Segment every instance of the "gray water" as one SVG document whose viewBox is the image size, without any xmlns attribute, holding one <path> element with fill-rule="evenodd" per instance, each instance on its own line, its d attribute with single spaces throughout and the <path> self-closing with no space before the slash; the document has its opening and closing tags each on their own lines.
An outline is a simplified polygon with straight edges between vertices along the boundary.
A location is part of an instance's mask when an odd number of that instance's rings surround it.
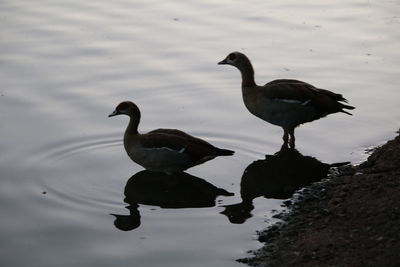
<svg viewBox="0 0 400 267">
<path fill-rule="evenodd" d="M 273 221 L 274 210 L 279 209 L 283 200 L 259 197 L 255 199 L 251 217 L 241 223 L 232 223 L 221 213 L 225 206 L 240 202 L 240 180 L 246 167 L 254 161 L 279 150 L 282 143 L 282 130 L 251 115 L 242 104 L 239 72 L 231 67 L 217 65 L 229 52 L 237 50 L 246 53 L 252 61 L 256 72 L 256 80 L 260 85 L 277 78 L 295 78 L 342 94 L 357 108 L 352 116 L 337 114 L 302 126 L 296 130 L 297 147 L 300 152 L 328 163 L 343 161 L 359 162 L 366 158 L 364 151 L 394 136 L 400 121 L 398 81 L 399 77 L 400 3 L 396 1 L 363 1 L 349 0 L 316 2 L 287 0 L 283 1 L 121 1 L 48 1 L 1 0 L 0 5 L 0 117 L 1 124 L 0 159 L 1 176 L 0 197 L 0 266 L 242 266 L 235 259 L 247 256 L 247 251 L 261 246 L 255 233 Z M 160 127 L 181 129 L 221 147 L 236 150 L 233 157 L 222 157 L 191 169 L 188 173 L 214 186 L 232 192 L 235 196 L 218 196 L 214 204 L 203 207 L 162 208 L 156 203 L 138 204 L 135 214 L 140 214 L 140 224 L 129 231 L 122 231 L 114 226 L 115 214 L 122 216 L 129 214 L 124 192 L 128 179 L 142 170 L 127 157 L 122 145 L 122 136 L 128 120 L 123 117 L 107 118 L 108 114 L 123 100 L 133 100 L 143 112 L 140 130 L 144 132 Z"/>
</svg>

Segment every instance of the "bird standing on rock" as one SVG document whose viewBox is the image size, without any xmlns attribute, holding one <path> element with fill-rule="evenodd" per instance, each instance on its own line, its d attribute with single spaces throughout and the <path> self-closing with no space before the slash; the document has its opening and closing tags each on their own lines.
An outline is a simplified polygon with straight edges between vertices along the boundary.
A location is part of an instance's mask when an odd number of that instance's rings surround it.
<svg viewBox="0 0 400 267">
<path fill-rule="evenodd" d="M 343 109 L 351 110 L 355 107 L 341 103 L 347 101 L 342 95 L 323 89 L 317 88 L 310 84 L 298 80 L 288 79 L 282 79 L 274 80 L 262 86 L 256 84 L 254 78 L 254 70 L 250 61 L 247 56 L 239 52 L 231 52 L 225 59 L 218 63 L 232 65 L 240 70 L 242 78 L 242 94 L 244 103 L 247 109 L 254 115 L 272 124 L 282 127 L 284 131 L 283 139 L 284 141 L 284 146 L 295 147 L 295 139 L 294 132 L 295 128 L 301 124 L 319 119 L 333 113 L 342 112 L 351 115 L 353 115 Z"/>
<path fill-rule="evenodd" d="M 140 121 L 141 115 L 139 108 L 132 102 L 126 101 L 119 104 L 113 112 L 108 117 L 124 114 L 130 117 L 129 123 L 124 135 L 124 147 L 128 155 L 132 160 L 146 169 L 152 171 L 163 172 L 168 174 L 181 172 L 189 168 L 200 164 L 219 156 L 229 156 L 234 154 L 234 151 L 218 148 L 203 140 L 192 136 L 179 130 L 173 129 L 157 129 L 144 134 L 138 133 L 138 126 Z"/>
</svg>

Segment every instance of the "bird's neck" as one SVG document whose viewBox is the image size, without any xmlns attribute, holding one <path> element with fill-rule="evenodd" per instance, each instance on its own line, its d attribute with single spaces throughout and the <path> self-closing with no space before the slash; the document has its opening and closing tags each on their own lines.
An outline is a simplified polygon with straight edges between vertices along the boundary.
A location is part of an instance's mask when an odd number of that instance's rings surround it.
<svg viewBox="0 0 400 267">
<path fill-rule="evenodd" d="M 246 64 L 243 64 L 239 69 L 241 73 L 242 77 L 242 87 L 248 87 L 255 86 L 256 84 L 254 78 L 254 70 L 251 63 L 250 62 L 246 62 Z"/>
<path fill-rule="evenodd" d="M 136 118 L 130 117 L 129 123 L 126 129 L 125 134 L 126 135 L 137 135 L 138 133 L 138 127 L 140 120 L 140 116 L 139 118 L 135 117 Z"/>
</svg>

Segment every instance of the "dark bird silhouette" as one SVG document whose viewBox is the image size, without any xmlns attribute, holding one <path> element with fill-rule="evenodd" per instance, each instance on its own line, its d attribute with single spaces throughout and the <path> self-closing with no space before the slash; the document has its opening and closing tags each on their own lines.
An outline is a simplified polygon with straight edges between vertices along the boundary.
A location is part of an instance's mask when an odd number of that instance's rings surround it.
<svg viewBox="0 0 400 267">
<path fill-rule="evenodd" d="M 203 140 L 192 136 L 179 130 L 173 129 L 159 129 L 151 131 L 145 134 L 140 134 L 138 130 L 141 114 L 137 105 L 129 101 L 126 101 L 119 104 L 113 112 L 108 117 L 124 114 L 130 117 L 129 123 L 124 135 L 124 147 L 129 157 L 135 162 L 148 170 L 167 173 L 172 173 L 181 172 L 189 168 L 213 159 L 218 156 L 229 156 L 234 154 L 234 151 L 218 148 Z"/>
<path fill-rule="evenodd" d="M 319 119 L 333 113 L 341 112 L 352 115 L 344 109 L 353 109 L 355 107 L 341 103 L 347 101 L 343 96 L 325 89 L 317 88 L 310 84 L 298 80 L 284 79 L 274 80 L 262 86 L 256 84 L 254 78 L 254 69 L 249 59 L 243 53 L 237 52 L 231 52 L 225 59 L 218 63 L 232 65 L 240 70 L 242 78 L 242 94 L 244 103 L 248 110 L 254 115 L 272 124 L 282 127 L 284 131 L 283 139 L 285 146 L 295 147 L 295 139 L 294 132 L 295 128 L 301 124 Z"/>
</svg>

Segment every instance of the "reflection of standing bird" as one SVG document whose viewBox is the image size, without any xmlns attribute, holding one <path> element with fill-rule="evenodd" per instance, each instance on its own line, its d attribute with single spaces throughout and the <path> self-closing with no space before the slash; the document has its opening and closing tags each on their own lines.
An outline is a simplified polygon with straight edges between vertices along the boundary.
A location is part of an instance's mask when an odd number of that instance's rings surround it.
<svg viewBox="0 0 400 267">
<path fill-rule="evenodd" d="M 221 213 L 227 216 L 232 223 L 244 223 L 248 218 L 252 217 L 251 211 L 254 209 L 253 200 L 258 197 L 262 196 L 266 198 L 283 199 L 290 198 L 297 190 L 314 182 L 319 181 L 327 176 L 330 167 L 338 167 L 348 164 L 348 162 L 330 164 L 324 163 L 313 157 L 309 156 L 305 156 L 295 149 L 284 148 L 273 155 L 266 155 L 265 159 L 257 160 L 250 164 L 245 170 L 242 176 L 240 184 L 240 193 L 242 201 L 238 203 L 225 206 L 225 210 Z"/>
<path fill-rule="evenodd" d="M 140 121 L 141 114 L 138 107 L 130 101 L 126 101 L 119 104 L 114 111 L 108 116 L 110 117 L 122 114 L 130 116 L 130 121 L 124 135 L 124 146 L 127 153 L 132 160 L 148 170 L 169 173 L 181 172 L 189 168 L 200 164 L 219 156 L 226 156 L 233 155 L 234 151 L 218 148 L 201 139 L 197 138 L 178 130 L 172 129 L 157 129 L 145 134 L 138 133 L 138 125 Z"/>
<path fill-rule="evenodd" d="M 301 124 L 319 119 L 329 114 L 340 112 L 352 115 L 343 109 L 354 109 L 354 107 L 340 102 L 348 102 L 341 94 L 337 94 L 327 90 L 317 88 L 310 84 L 298 80 L 284 79 L 275 80 L 268 83 L 263 86 L 256 85 L 254 78 L 254 70 L 250 61 L 245 55 L 239 52 L 232 52 L 223 60 L 217 64 L 228 64 L 238 68 L 242 76 L 242 92 L 245 105 L 252 114 L 272 124 L 283 127 L 284 133 L 283 138 L 285 147 L 288 145 L 294 149 L 295 143 L 294 129 Z"/>
</svg>

